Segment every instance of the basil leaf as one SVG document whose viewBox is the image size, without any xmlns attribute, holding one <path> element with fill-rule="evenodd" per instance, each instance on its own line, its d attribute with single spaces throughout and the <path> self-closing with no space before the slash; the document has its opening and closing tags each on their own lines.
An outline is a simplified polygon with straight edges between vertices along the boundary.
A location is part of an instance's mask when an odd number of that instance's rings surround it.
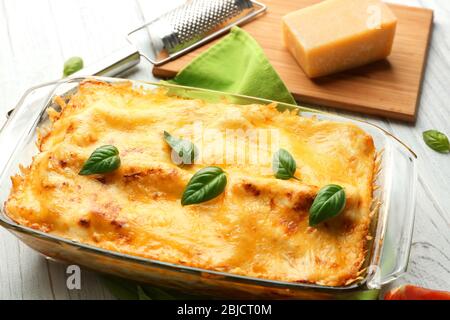
<svg viewBox="0 0 450 320">
<path fill-rule="evenodd" d="M 193 175 L 185 189 L 181 199 L 181 203 L 183 206 L 188 205 L 201 203 L 212 199 L 220 195 L 224 190 L 227 183 L 227 178 L 225 172 L 221 168 L 217 167 L 207 167 L 202 169 Z"/>
<path fill-rule="evenodd" d="M 424 132 L 423 133 L 423 138 L 426 144 L 432 149 L 438 152 L 443 153 L 449 153 L 450 151 L 450 145 L 448 137 L 444 134 L 436 130 L 429 130 Z"/>
<path fill-rule="evenodd" d="M 340 214 L 343 210 L 345 206 L 346 202 L 346 197 L 344 189 L 340 186 L 331 184 L 324 187 L 319 191 L 309 211 L 309 226 L 315 226 L 324 221 Z"/>
<path fill-rule="evenodd" d="M 198 150 L 193 143 L 187 140 L 174 138 L 168 132 L 164 131 L 164 139 L 169 145 L 172 149 L 172 161 L 178 165 L 183 164 L 188 165 L 193 164 L 198 154 Z"/>
<path fill-rule="evenodd" d="M 82 58 L 78 57 L 73 57 L 71 58 L 70 58 L 64 63 L 63 76 L 66 77 L 82 69 L 84 65 Z"/>
<path fill-rule="evenodd" d="M 89 158 L 84 164 L 83 168 L 79 173 L 79 175 L 86 175 L 99 174 L 111 172 L 119 168 L 121 163 L 118 149 L 114 146 L 110 145 L 106 145 L 98 148 L 93 152 Z"/>
<path fill-rule="evenodd" d="M 273 166 L 272 168 L 276 178 L 283 180 L 288 180 L 292 178 L 298 179 L 294 177 L 297 168 L 295 160 L 289 152 L 284 149 L 281 149 L 275 153 L 273 157 Z"/>
</svg>

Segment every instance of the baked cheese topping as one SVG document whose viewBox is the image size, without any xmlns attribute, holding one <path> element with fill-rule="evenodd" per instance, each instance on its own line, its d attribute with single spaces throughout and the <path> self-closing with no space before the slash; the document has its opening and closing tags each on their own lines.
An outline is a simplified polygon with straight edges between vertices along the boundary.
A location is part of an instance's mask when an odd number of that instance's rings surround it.
<svg viewBox="0 0 450 320">
<path fill-rule="evenodd" d="M 372 191 L 376 153 L 372 138 L 355 125 L 301 117 L 291 111 L 279 112 L 274 105 L 235 105 L 225 102 L 213 104 L 198 100 L 173 97 L 160 90 L 154 91 L 133 88 L 130 83 L 108 84 L 91 80 L 81 83 L 78 91 L 67 103 L 60 99 L 61 111 L 49 110 L 51 126 L 42 132 L 38 142 L 40 153 L 34 157 L 32 164 L 12 179 L 14 187 L 6 204 L 6 213 L 17 223 L 39 230 L 106 249 L 167 262 L 260 278 L 335 286 L 345 285 L 358 279 L 365 257 L 368 232 L 371 216 Z M 182 207 L 180 200 L 186 185 L 195 172 L 209 165 L 219 166 L 226 172 L 228 182 L 224 193 L 211 201 Z M 312 228 L 308 223 L 308 211 L 321 186 L 334 183 L 344 187 L 347 199 L 344 211 L 339 215 Z M 101 175 L 83 176 L 78 174 L 84 163 L 95 149 L 104 145 L 115 145 L 120 152 L 121 166 L 115 172 Z M 164 130 L 175 136 L 187 138 L 202 150 L 201 160 L 194 164 L 178 166 L 172 160 L 171 149 L 164 140 Z M 275 180 L 270 164 L 274 146 L 288 150 L 297 162 L 296 180 Z"/>
</svg>

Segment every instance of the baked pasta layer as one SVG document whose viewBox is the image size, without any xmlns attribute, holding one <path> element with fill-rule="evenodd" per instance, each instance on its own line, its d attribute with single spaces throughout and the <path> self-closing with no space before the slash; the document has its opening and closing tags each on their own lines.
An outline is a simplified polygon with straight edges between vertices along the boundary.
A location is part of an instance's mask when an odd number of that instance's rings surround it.
<svg viewBox="0 0 450 320">
<path fill-rule="evenodd" d="M 38 142 L 40 153 L 34 157 L 32 164 L 12 179 L 13 188 L 5 207 L 8 215 L 17 223 L 52 234 L 118 252 L 195 267 L 269 279 L 335 286 L 345 285 L 359 278 L 365 255 L 370 220 L 376 150 L 371 137 L 353 124 L 324 121 L 302 117 L 291 111 L 279 112 L 274 105 L 234 105 L 226 102 L 214 104 L 169 96 L 163 91 L 149 91 L 133 88 L 130 83 L 112 84 L 86 80 L 68 102 L 60 98 L 61 111 L 49 110 L 51 125 L 41 132 Z M 200 169 L 211 165 L 221 166 L 227 174 L 228 182 L 224 194 L 208 202 L 183 207 L 179 201 L 191 176 Z M 345 188 L 347 200 L 344 212 L 314 228 L 308 225 L 308 211 L 319 189 L 326 184 L 338 184 Z M 120 150 L 121 166 L 115 171 L 104 175 L 82 176 L 78 174 L 84 163 L 95 149 L 103 145 L 114 145 Z M 163 131 L 169 131 L 173 136 L 191 139 L 202 151 L 201 161 L 192 165 L 177 166 L 172 160 L 170 148 L 164 140 Z M 275 144 L 291 153 L 297 162 L 296 180 L 276 180 L 271 169 L 272 148 Z M 236 135 L 227 141 L 230 132 Z M 201 126 L 202 134 L 195 134 Z"/>
</svg>

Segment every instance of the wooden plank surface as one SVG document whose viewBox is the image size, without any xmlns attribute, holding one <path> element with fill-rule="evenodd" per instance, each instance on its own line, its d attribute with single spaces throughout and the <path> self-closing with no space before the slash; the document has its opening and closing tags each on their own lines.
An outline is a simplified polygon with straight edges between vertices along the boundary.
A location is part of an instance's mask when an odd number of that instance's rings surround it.
<svg viewBox="0 0 450 320">
<path fill-rule="evenodd" d="M 183 2 L 179 0 L 154 1 L 104 0 L 0 0 L 0 127 L 5 120 L 6 111 L 14 105 L 27 87 L 60 77 L 63 61 L 72 55 L 81 55 L 88 65 L 125 44 L 124 35 L 132 28 Z M 450 22 L 450 2 L 442 0 L 395 0 L 396 3 L 417 6 L 423 6 L 435 10 L 435 28 L 432 40 L 418 117 L 415 126 L 378 117 L 365 117 L 355 114 L 349 114 L 372 122 L 392 132 L 412 147 L 419 156 L 418 168 L 419 178 L 416 206 L 416 219 L 409 271 L 403 278 L 397 281 L 395 285 L 406 282 L 437 289 L 450 290 L 450 184 L 450 156 L 437 154 L 424 145 L 421 135 L 424 130 L 438 129 L 450 136 L 450 91 L 448 87 L 450 80 Z M 0 229 L 0 299 L 111 299 L 111 295 L 102 285 L 95 273 L 82 270 L 81 290 L 68 290 L 66 284 L 66 266 L 49 261 L 23 245 L 5 230 Z M 127 76 L 134 79 L 154 80 L 149 63 L 142 62 L 141 66 Z"/>
<path fill-rule="evenodd" d="M 281 29 L 281 17 L 290 12 L 320 2 L 320 0 L 266 0 L 269 9 L 266 14 L 262 15 L 252 22 L 243 26 L 260 44 L 271 62 L 297 100 L 305 103 L 322 105 L 388 117 L 413 122 L 416 118 L 416 113 L 432 21 L 433 12 L 429 10 L 395 5 L 390 5 L 399 20 L 392 54 L 388 59 L 338 74 L 313 80 L 309 79 L 300 68 L 293 57 L 285 48 L 282 42 Z M 193 59 L 210 46 L 204 46 L 179 59 L 153 69 L 154 76 L 172 77 Z"/>
</svg>

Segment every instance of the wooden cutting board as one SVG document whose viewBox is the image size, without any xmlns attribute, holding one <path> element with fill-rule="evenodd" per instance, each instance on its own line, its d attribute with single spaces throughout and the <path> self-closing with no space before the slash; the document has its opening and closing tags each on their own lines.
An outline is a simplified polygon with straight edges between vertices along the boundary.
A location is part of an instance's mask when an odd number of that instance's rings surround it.
<svg viewBox="0 0 450 320">
<path fill-rule="evenodd" d="M 433 11 L 426 9 L 389 4 L 398 18 L 398 25 L 392 54 L 388 59 L 335 75 L 312 80 L 307 77 L 290 54 L 283 46 L 281 32 L 281 17 L 290 12 L 319 2 L 319 0 L 263 0 L 268 6 L 268 11 L 253 21 L 243 26 L 260 44 L 271 62 L 296 99 L 301 103 L 315 104 L 382 116 L 412 122 L 416 119 L 423 75 L 425 67 L 433 19 Z M 195 57 L 219 40 L 215 41 L 196 50 L 176 60 L 159 67 L 154 67 L 153 74 L 158 77 L 169 78 L 174 76 Z"/>
</svg>

